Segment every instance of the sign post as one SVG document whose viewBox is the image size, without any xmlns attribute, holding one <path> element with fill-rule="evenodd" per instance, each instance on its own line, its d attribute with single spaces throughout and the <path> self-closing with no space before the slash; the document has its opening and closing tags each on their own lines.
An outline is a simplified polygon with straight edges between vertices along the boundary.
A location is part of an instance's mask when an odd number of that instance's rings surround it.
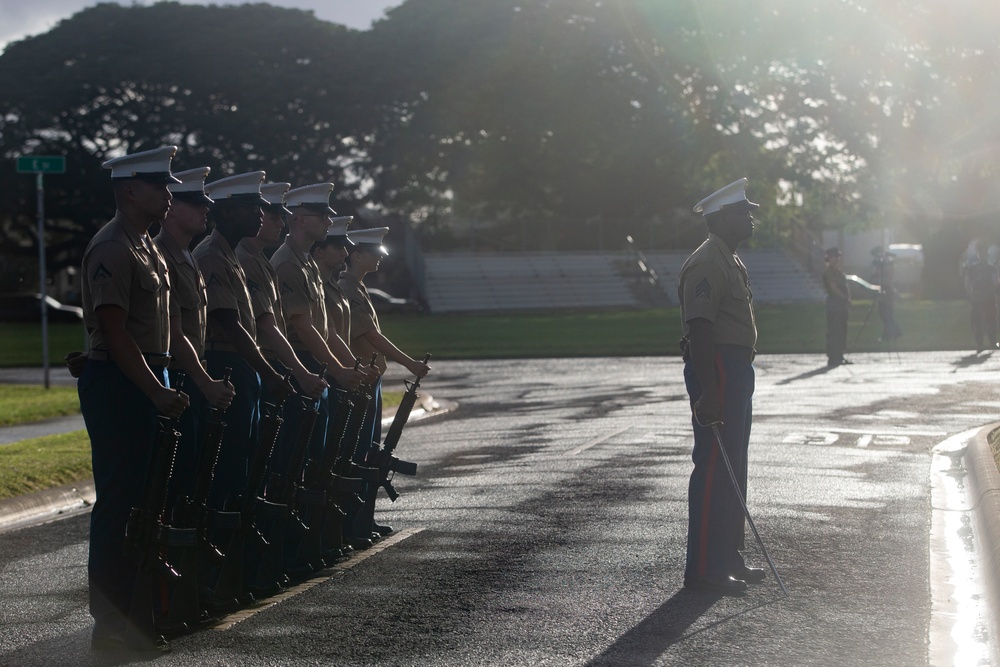
<svg viewBox="0 0 1000 667">
<path fill-rule="evenodd" d="M 39 262 L 39 287 L 41 311 L 42 341 L 42 352 L 44 383 L 46 389 L 50 389 L 50 371 L 46 280 L 47 276 L 45 247 L 44 210 L 44 173 L 59 174 L 65 173 L 65 156 L 23 156 L 17 158 L 17 173 L 34 173 L 36 177 L 37 227 Z"/>
</svg>

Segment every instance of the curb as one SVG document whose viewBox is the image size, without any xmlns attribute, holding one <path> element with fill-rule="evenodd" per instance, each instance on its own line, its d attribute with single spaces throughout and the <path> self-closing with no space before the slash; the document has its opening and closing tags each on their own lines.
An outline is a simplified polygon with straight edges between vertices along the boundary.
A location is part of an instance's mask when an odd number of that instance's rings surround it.
<svg viewBox="0 0 1000 667">
<path fill-rule="evenodd" d="M 0 534 L 58 519 L 70 514 L 88 510 L 94 504 L 96 497 L 93 478 L 71 484 L 44 490 L 12 498 L 0 500 Z M 458 404 L 453 401 L 434 399 L 431 395 L 420 395 L 418 402 L 410 413 L 407 423 L 417 421 L 456 410 Z M 394 417 L 394 413 L 383 417 L 382 423 L 383 429 L 388 428 Z"/>
<path fill-rule="evenodd" d="M 989 434 L 1000 426 L 999 422 L 983 427 L 969 443 L 964 458 L 964 464 L 968 474 L 969 496 L 973 503 L 972 509 L 978 538 L 977 545 L 982 555 L 982 574 L 986 607 L 992 611 L 992 637 L 1000 637 L 1000 475 L 988 441 Z M 1000 650 L 994 648 L 994 664 L 1000 664 Z"/>
</svg>

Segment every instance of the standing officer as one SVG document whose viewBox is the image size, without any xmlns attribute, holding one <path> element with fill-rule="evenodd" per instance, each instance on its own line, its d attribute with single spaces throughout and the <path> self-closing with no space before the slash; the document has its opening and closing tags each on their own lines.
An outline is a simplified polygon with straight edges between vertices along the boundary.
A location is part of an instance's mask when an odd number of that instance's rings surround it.
<svg viewBox="0 0 1000 667">
<path fill-rule="evenodd" d="M 205 356 L 210 374 L 219 378 L 229 367 L 236 396 L 226 416 L 226 425 L 208 505 L 214 509 L 226 509 L 226 504 L 242 494 L 246 485 L 249 459 L 257 443 L 261 378 L 268 383 L 276 395 L 287 396 L 294 394 L 294 389 L 268 365 L 262 356 L 255 340 L 256 330 L 244 273 L 233 251 L 241 239 L 256 235 L 262 223 L 260 185 L 266 173 L 259 171 L 231 176 L 206 185 L 206 192 L 214 201 L 210 211 L 216 228 L 196 248 L 193 254 L 206 282 L 208 312 Z"/>
<path fill-rule="evenodd" d="M 340 279 L 339 286 L 350 302 L 351 323 L 350 328 L 351 348 L 355 356 L 362 359 L 370 358 L 372 353 L 376 353 L 376 363 L 379 375 L 374 391 L 374 404 L 363 425 L 356 463 L 363 463 L 373 444 L 382 440 L 381 431 L 382 410 L 381 389 L 381 378 L 387 367 L 387 358 L 402 366 L 421 379 L 431 370 L 429 366 L 408 356 L 381 333 L 376 312 L 363 281 L 365 275 L 378 270 L 382 257 L 389 255 L 382 243 L 387 227 L 348 231 L 348 237 L 354 244 L 348 248 L 347 266 Z M 392 527 L 382 526 L 373 522 L 369 526 L 357 525 L 353 526 L 353 538 L 363 538 L 366 531 L 384 535 L 392 531 Z M 375 494 L 371 491 L 366 498 L 368 514 L 359 513 L 359 518 L 372 515 L 374 507 Z"/>
<path fill-rule="evenodd" d="M 167 185 L 173 197 L 171 207 L 154 242 L 167 264 L 171 279 L 170 325 L 171 331 L 171 354 L 175 362 L 168 371 L 171 386 L 177 386 L 181 372 L 192 380 L 184 388 L 189 397 L 190 405 L 179 420 L 178 427 L 180 434 L 167 503 L 170 508 L 179 495 L 187 495 L 192 491 L 200 452 L 200 434 L 209 406 L 225 410 L 231 402 L 235 392 L 221 380 L 214 380 L 206 373 L 203 361 L 207 302 L 204 280 L 189 250 L 192 239 L 206 230 L 208 206 L 213 202 L 204 192 L 204 181 L 211 168 L 202 167 L 172 174 L 180 183 Z"/>
<path fill-rule="evenodd" d="M 841 268 L 841 253 L 839 248 L 833 247 L 826 250 L 825 258 L 827 266 L 823 274 L 823 283 L 827 294 L 826 305 L 826 348 L 829 367 L 852 363 L 844 358 L 847 342 L 848 319 L 850 302 L 850 295 L 846 277 Z"/>
<path fill-rule="evenodd" d="M 752 210 L 758 206 L 746 199 L 747 180 L 743 178 L 713 193 L 695 206 L 694 211 L 705 216 L 709 238 L 690 256 L 681 269 L 678 291 L 683 325 L 684 377 L 692 408 L 695 443 L 693 453 L 694 469 L 689 482 L 689 519 L 685 587 L 728 595 L 739 595 L 746 591 L 747 582 L 760 583 L 766 575 L 762 569 L 746 567 L 738 550 L 744 529 L 743 511 L 718 449 L 723 444 L 746 497 L 746 458 L 752 419 L 752 396 L 754 388 L 753 354 L 757 336 L 748 274 L 736 251 L 738 244 L 752 237 L 754 228 Z M 723 443 L 717 442 L 709 425 L 719 422 Z"/>
<path fill-rule="evenodd" d="M 345 344 L 329 346 L 323 283 L 319 270 L 310 255 L 314 243 L 324 238 L 335 213 L 329 206 L 329 197 L 334 185 L 330 183 L 319 183 L 289 190 L 285 196 L 285 206 L 292 211 L 287 238 L 270 259 L 278 279 L 282 309 L 288 329 L 288 340 L 302 364 L 313 372 L 318 372 L 325 366 L 328 373 L 340 387 L 355 390 L 366 374 L 353 369 L 354 358 Z M 309 459 L 320 460 L 325 445 L 329 414 L 328 394 L 324 392 L 319 401 L 316 422 L 309 447 Z M 291 453 L 292 440 L 281 438 L 275 457 L 277 469 L 283 473 Z M 288 416 L 294 425 L 288 433 L 297 433 L 298 412 Z"/>
<path fill-rule="evenodd" d="M 110 169 L 117 210 L 114 217 L 88 244 L 82 263 L 81 284 L 85 324 L 89 335 L 90 354 L 78 383 L 81 408 L 91 442 L 96 499 L 91 516 L 88 572 L 90 611 L 95 620 L 91 645 L 97 649 L 124 647 L 128 611 L 138 570 L 137 556 L 125 545 L 126 525 L 132 508 L 139 505 L 157 431 L 158 414 L 177 419 L 189 404 L 186 394 L 170 389 L 166 371 L 169 361 L 169 291 L 167 265 L 146 232 L 152 223 L 162 221 L 172 206 L 168 183 L 177 182 L 170 174 L 170 162 L 177 147 L 167 146 L 110 160 L 102 165 Z"/>
</svg>

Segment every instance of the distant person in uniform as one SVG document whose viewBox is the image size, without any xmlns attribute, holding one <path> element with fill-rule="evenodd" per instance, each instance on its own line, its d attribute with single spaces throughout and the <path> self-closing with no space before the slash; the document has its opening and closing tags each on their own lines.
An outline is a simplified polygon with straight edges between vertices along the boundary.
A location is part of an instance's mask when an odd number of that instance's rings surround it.
<svg viewBox="0 0 1000 667">
<path fill-rule="evenodd" d="M 843 357 L 846 350 L 850 295 L 847 279 L 841 267 L 841 253 L 839 248 L 833 247 L 825 251 L 826 268 L 823 274 L 823 282 L 826 293 L 826 349 L 829 367 L 852 363 Z"/>
<path fill-rule="evenodd" d="M 752 419 L 752 397 L 754 389 L 753 361 L 757 336 L 748 272 L 736 252 L 738 244 L 751 238 L 754 230 L 752 211 L 759 206 L 746 198 L 747 179 L 743 178 L 709 195 L 693 208 L 704 216 L 709 232 L 708 239 L 687 259 L 680 272 L 678 292 L 683 326 L 684 377 L 693 413 L 694 446 L 693 453 L 694 469 L 689 482 L 689 519 L 684 587 L 726 595 L 742 595 L 749 583 L 763 582 L 765 570 L 746 566 L 739 551 L 744 531 L 744 516 L 736 489 L 726 468 L 710 425 L 718 422 L 723 444 L 745 498 L 746 491 L 747 455 Z"/>
<path fill-rule="evenodd" d="M 126 623 L 139 565 L 137 554 L 125 544 L 126 527 L 132 507 L 139 507 L 158 429 L 158 414 L 177 419 L 189 405 L 188 396 L 169 387 L 167 372 L 170 345 L 168 268 L 148 233 L 149 226 L 163 220 L 172 206 L 168 184 L 178 182 L 170 173 L 170 162 L 177 149 L 167 146 L 106 161 L 103 166 L 110 169 L 117 210 L 113 219 L 97 233 L 87 246 L 82 263 L 81 286 L 85 324 L 88 332 L 90 352 L 78 384 L 81 409 L 91 443 L 96 501 L 91 512 L 88 575 L 91 615 L 95 618 L 91 645 L 98 650 L 126 648 Z M 149 638 L 149 644 L 133 648 L 154 648 L 155 638 Z"/>
<path fill-rule="evenodd" d="M 374 443 L 381 442 L 382 399 L 381 395 L 382 377 L 387 368 L 386 358 L 400 365 L 419 378 L 425 377 L 430 370 L 429 365 L 414 359 L 402 351 L 381 333 L 377 315 L 363 280 L 367 274 L 377 271 L 382 258 L 389 254 L 381 243 L 388 227 L 380 227 L 347 231 L 347 237 L 354 244 L 349 246 L 345 270 L 341 275 L 339 287 L 350 303 L 350 346 L 355 356 L 363 360 L 371 358 L 372 353 L 376 353 L 376 365 L 379 376 L 374 388 L 373 405 L 367 416 L 362 429 L 361 443 L 356 454 L 355 463 L 363 464 Z M 391 527 L 373 523 L 364 527 L 356 522 L 352 529 L 354 536 L 363 537 L 364 533 L 389 534 Z M 369 498 L 373 499 L 375 494 L 369 494 Z"/>
<path fill-rule="evenodd" d="M 879 316 L 883 324 L 881 340 L 890 344 L 902 335 L 902 331 L 894 316 L 894 304 L 896 294 L 894 284 L 894 262 L 895 256 L 891 253 L 885 252 L 881 246 L 877 246 L 870 251 L 873 257 L 872 268 L 872 281 L 880 287 L 880 292 L 877 298 Z"/>
<path fill-rule="evenodd" d="M 988 261 L 988 245 L 982 241 L 977 241 L 975 245 L 975 254 L 969 258 L 963 267 L 963 276 L 966 293 L 971 305 L 971 313 L 970 322 L 978 353 L 988 349 L 996 349 L 998 341 L 997 310 L 998 269 Z"/>
<path fill-rule="evenodd" d="M 207 310 L 207 300 L 204 280 L 189 249 L 192 240 L 206 230 L 208 206 L 213 202 L 204 192 L 204 181 L 211 168 L 202 167 L 172 174 L 180 183 L 167 185 L 173 197 L 171 207 L 154 241 L 169 268 L 171 285 L 170 300 L 171 352 L 174 362 L 168 371 L 171 385 L 177 387 L 182 373 L 188 378 L 183 391 L 189 395 L 190 404 L 178 423 L 180 435 L 166 506 L 173 507 L 178 497 L 192 493 L 200 454 L 200 435 L 210 407 L 226 410 L 235 396 L 232 387 L 221 380 L 214 380 L 207 374 L 203 360 Z"/>
</svg>

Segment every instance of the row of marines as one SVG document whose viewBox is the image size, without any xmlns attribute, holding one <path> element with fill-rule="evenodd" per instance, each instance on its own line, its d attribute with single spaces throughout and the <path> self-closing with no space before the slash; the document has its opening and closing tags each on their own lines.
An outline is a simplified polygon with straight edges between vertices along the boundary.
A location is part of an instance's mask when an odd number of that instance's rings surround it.
<svg viewBox="0 0 1000 667">
<path fill-rule="evenodd" d="M 92 510 L 88 572 L 94 649 L 155 649 L 163 635 L 189 627 L 208 611 L 246 602 L 370 545 L 393 530 L 373 521 L 378 477 L 358 472 L 386 462 L 381 429 L 381 379 L 388 359 L 405 367 L 419 381 L 430 369 L 426 361 L 412 359 L 383 335 L 362 278 L 380 267 L 386 228 L 347 230 L 352 217 L 338 216 L 328 205 L 333 183 L 318 183 L 292 189 L 289 183 L 264 183 L 265 171 L 248 172 L 206 183 L 209 167 L 170 172 L 176 146 L 163 147 L 108 160 L 117 211 L 89 243 L 82 262 L 81 289 L 90 351 L 68 360 L 78 379 L 81 408 L 92 445 L 96 501 Z M 348 485 L 327 503 L 321 480 L 335 465 Z M 289 522 L 285 509 L 293 491 L 319 493 Z M 186 577 L 168 561 L 199 554 Z M 176 593 L 198 580 L 194 603 Z M 210 218 L 214 227 L 192 251 L 192 242 L 206 232 Z"/>
</svg>

